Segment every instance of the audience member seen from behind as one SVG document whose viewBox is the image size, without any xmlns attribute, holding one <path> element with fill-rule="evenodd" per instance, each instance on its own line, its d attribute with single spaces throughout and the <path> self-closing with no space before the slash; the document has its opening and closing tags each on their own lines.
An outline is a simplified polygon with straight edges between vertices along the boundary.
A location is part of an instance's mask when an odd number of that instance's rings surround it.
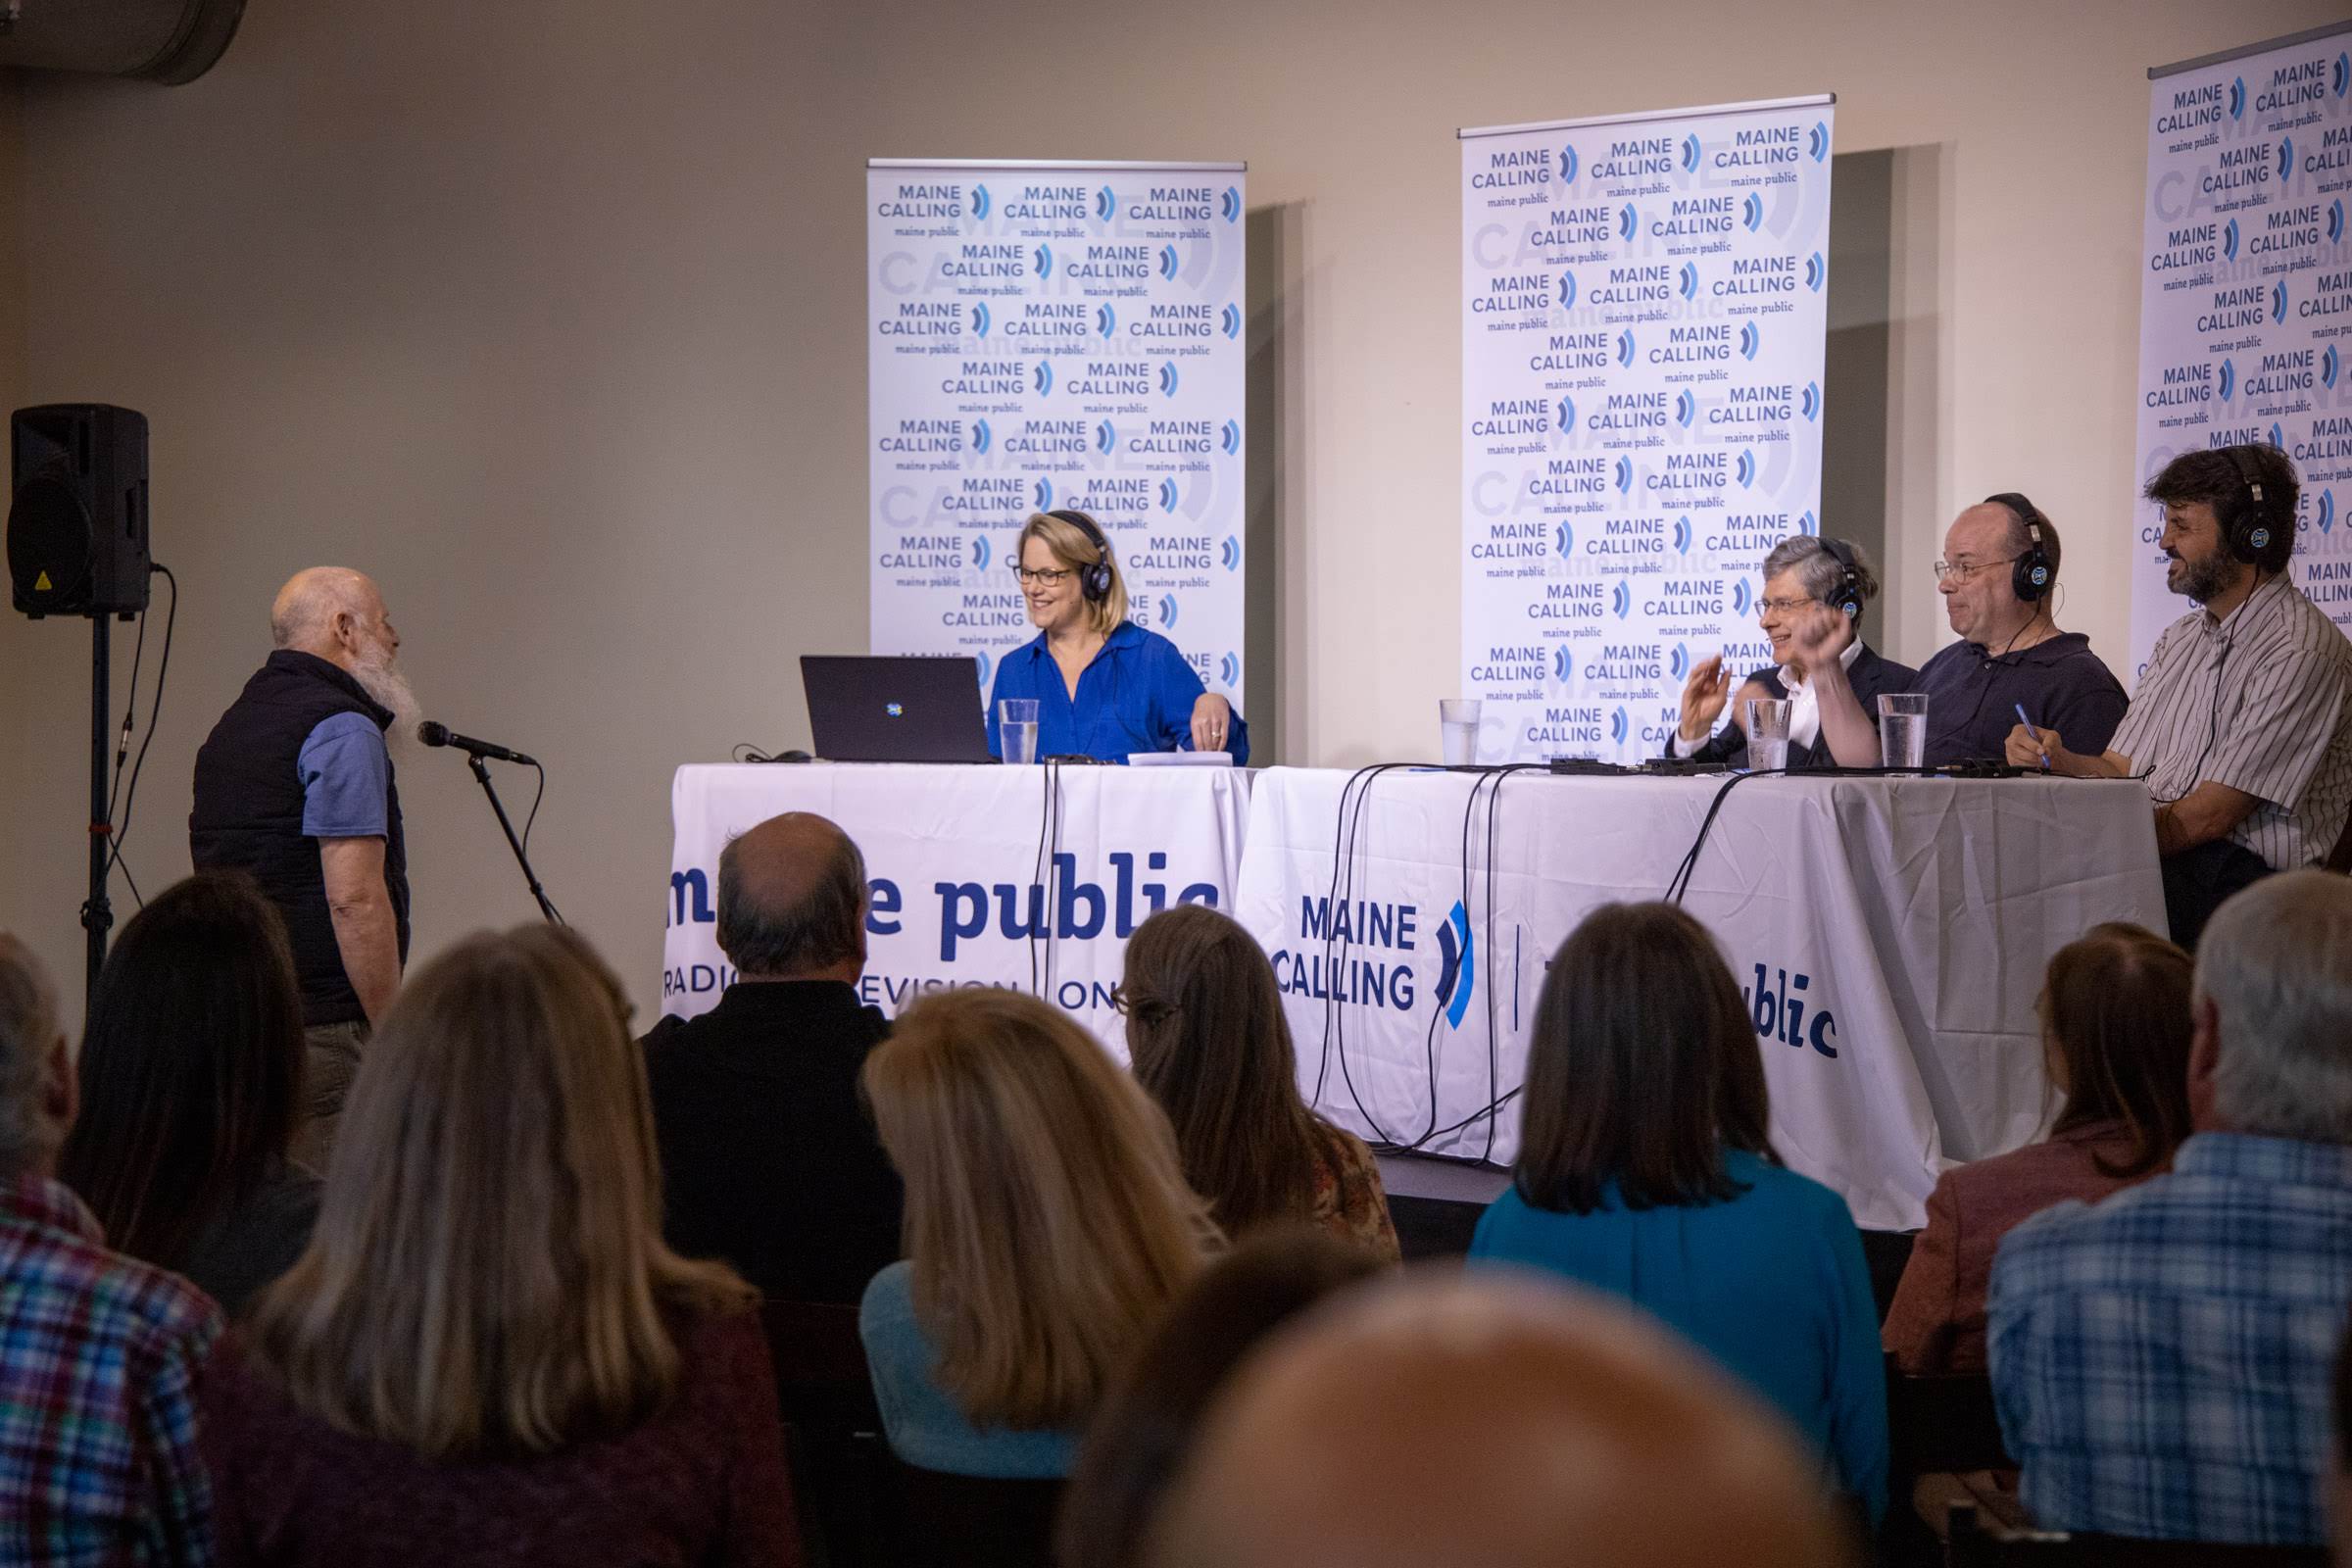
<svg viewBox="0 0 2352 1568">
<path fill-rule="evenodd" d="M 1885 1383 L 1876 1313 L 1858 1232 L 1840 1196 L 1783 1167 L 1767 1139 L 1768 1098 L 1756 1039 L 1736 984 L 1707 932 L 1683 910 L 1663 904 L 1604 906 L 1589 916 L 1558 951 L 1538 1001 L 1527 1066 L 1521 1150 L 1512 1186 L 1485 1211 L 1471 1246 L 1472 1260 L 1535 1265 L 1630 1299 L 1684 1335 L 1787 1413 L 1822 1460 L 1832 1482 L 1860 1499 L 1875 1519 L 1885 1504 L 1888 1460 Z"/>
<path fill-rule="evenodd" d="M 1671 1337 L 1606 1299 L 1530 1279 L 1482 1274 L 1414 1278 L 1354 1291 L 1281 1332 L 1247 1362 L 1209 1408 L 1188 1461 L 1152 1530 L 1147 1560 L 1162 1568 L 1426 1568 L 1430 1563 L 1543 1568 L 1574 1563 L 1625 1568 L 1839 1568 L 1857 1561 L 1848 1530 L 1812 1481 L 1812 1467 L 1783 1421 Z"/>
<path fill-rule="evenodd" d="M 864 1294 L 859 1324 L 890 1446 L 906 1463 L 936 1471 L 1007 1478 L 1065 1476 L 1082 1427 L 1152 1323 L 1195 1273 L 1218 1233 L 1184 1179 L 1166 1118 L 1092 1038 L 1059 1010 L 1028 995 L 990 989 L 937 993 L 909 1006 L 863 1071 L 883 1143 L 906 1182 L 906 1260 L 880 1271 Z"/>
<path fill-rule="evenodd" d="M 1130 940 L 1118 994 L 1135 1076 L 1171 1120 L 1189 1185 L 1209 1202 L 1212 1218 L 1232 1238 L 1268 1224 L 1312 1223 L 1396 1261 L 1400 1251 L 1377 1164 L 1361 1140 L 1312 1114 L 1299 1096 L 1293 1042 L 1273 968 L 1255 941 L 1231 917 L 1205 906 L 1184 904 L 1147 918 Z"/>
<path fill-rule="evenodd" d="M 312 1245 L 288 1274 L 257 1298 L 247 1326 L 222 1344 L 205 1390 L 204 1415 L 223 1553 L 238 1562 L 345 1568 L 419 1564 L 794 1563 L 799 1551 L 771 1369 L 751 1288 L 720 1264 L 682 1261 L 662 1244 L 645 1080 L 616 980 L 574 934 L 553 926 L 471 936 L 410 978 L 375 1038 L 349 1104 Z"/>
<path fill-rule="evenodd" d="M 1884 1343 L 1906 1374 L 1980 1373 L 1985 1369 L 1985 1300 L 1996 1246 L 2010 1229 L 2033 1214 L 2068 1199 L 2092 1203 L 2164 1168 L 2189 1131 L 2187 1088 L 2190 1036 L 2191 960 L 2182 950 L 2139 926 L 2107 923 L 2060 951 L 2050 961 L 2039 1003 L 2049 1078 L 2065 1104 L 2046 1141 L 1945 1171 L 1928 1201 L 1926 1226 L 1914 1247 L 1883 1330 Z"/>
<path fill-rule="evenodd" d="M 318 1206 L 319 1177 L 288 1159 L 301 1104 L 306 1043 L 293 963 L 280 915 L 250 879 L 238 873 L 201 873 L 161 893 L 128 922 L 108 956 L 79 1058 L 80 1111 L 60 1154 L 60 1177 L 90 1205 L 114 1247 L 192 1280 L 235 1318 L 255 1292 L 283 1273 L 306 1247 Z"/>
<path fill-rule="evenodd" d="M 1990 1285 L 1988 1346 L 1993 1386 L 2008 1449 L 2022 1464 L 2022 1497 L 2039 1524 L 2055 1529 L 2217 1543 L 2323 1544 L 2330 1357 L 2352 1298 L 2352 879 L 2305 869 L 2266 879 L 2223 905 L 2207 927 L 2196 964 L 2189 1083 L 2196 1129 L 2165 1171 L 2091 1207 L 2065 1202 L 2021 1224 L 2000 1246 Z"/>
<path fill-rule="evenodd" d="M 1263 1229 L 1205 1269 L 1132 1356 L 1087 1429 L 1062 1505 L 1055 1538 L 1059 1568 L 1140 1568 L 1150 1529 L 1165 1491 L 1185 1461 L 1202 1414 L 1240 1362 L 1279 1328 L 1324 1298 L 1383 1272 L 1379 1260 L 1364 1249 L 1309 1229 Z"/>
<path fill-rule="evenodd" d="M 51 1172 L 74 1110 L 75 1079 L 54 989 L 40 963 L 16 937 L 0 932 L 0 1563 L 203 1565 L 215 1560 L 211 1492 L 195 1443 L 195 1382 L 220 1324 L 213 1305 L 181 1279 L 107 1250 L 90 1211 Z"/>
<path fill-rule="evenodd" d="M 666 1239 L 681 1255 L 722 1258 L 771 1298 L 855 1304 L 873 1274 L 900 1255 L 902 1190 L 860 1099 L 858 1074 L 890 1026 L 857 990 L 866 957 L 867 878 L 858 847 L 824 816 L 795 812 L 770 818 L 726 845 L 719 859 L 716 941 L 738 973 L 712 1009 L 691 1020 L 666 1015 L 646 1037 L 647 1066 L 664 1187 Z"/>
</svg>

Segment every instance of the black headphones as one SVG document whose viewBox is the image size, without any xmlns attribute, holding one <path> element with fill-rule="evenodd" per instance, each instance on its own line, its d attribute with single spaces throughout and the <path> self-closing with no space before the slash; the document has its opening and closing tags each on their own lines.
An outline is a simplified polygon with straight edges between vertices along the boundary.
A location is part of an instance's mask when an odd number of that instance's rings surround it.
<svg viewBox="0 0 2352 1568">
<path fill-rule="evenodd" d="M 2033 604 L 2045 596 L 2054 582 L 2055 569 L 2048 557 L 2043 531 L 2046 518 L 2023 493 L 2004 492 L 1988 496 L 1985 502 L 2004 506 L 2025 525 L 2029 542 L 2028 549 L 2013 561 L 2012 586 L 2015 596 L 2022 602 Z"/>
<path fill-rule="evenodd" d="M 1074 510 L 1054 510 L 1043 514 L 1077 527 L 1096 548 L 1099 554 L 1096 562 L 1076 568 L 1082 596 L 1087 603 L 1101 603 L 1108 598 L 1113 584 L 1110 546 L 1101 528 L 1090 515 Z"/>
<path fill-rule="evenodd" d="M 1825 537 L 1821 541 L 1823 547 L 1839 565 L 1841 574 L 1838 585 L 1823 602 L 1841 612 L 1850 619 L 1858 621 L 1863 612 L 1863 597 L 1854 556 L 1850 546 L 1839 540 Z"/>
<path fill-rule="evenodd" d="M 2245 494 L 2235 503 L 2222 524 L 2224 540 L 2231 556 L 2241 562 L 2267 567 L 2266 558 L 2273 554 L 2274 530 L 2285 526 L 2272 517 L 2260 471 L 2244 446 L 2225 447 L 2239 473 Z"/>
</svg>

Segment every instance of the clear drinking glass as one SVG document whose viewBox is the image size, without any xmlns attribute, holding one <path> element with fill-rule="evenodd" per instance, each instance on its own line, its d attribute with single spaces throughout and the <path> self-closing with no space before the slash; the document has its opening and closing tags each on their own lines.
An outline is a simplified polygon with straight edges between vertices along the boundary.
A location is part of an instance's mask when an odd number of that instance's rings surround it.
<svg viewBox="0 0 2352 1568">
<path fill-rule="evenodd" d="M 1927 693 L 1891 693 L 1878 696 L 1883 766 L 1916 769 L 1924 767 L 1924 761 L 1929 697 Z"/>
<path fill-rule="evenodd" d="M 1039 701 L 1035 699 L 1004 699 L 999 702 L 999 726 L 1002 760 L 1005 764 L 1031 764 L 1037 761 Z"/>
<path fill-rule="evenodd" d="M 1477 739 L 1483 705 L 1481 700 L 1469 699 L 1440 700 L 1444 764 L 1449 767 L 1475 764 L 1477 759 Z"/>
<path fill-rule="evenodd" d="M 1747 700 L 1741 719 L 1747 738 L 1747 766 L 1754 771 L 1781 770 L 1787 768 L 1792 700 L 1761 698 Z"/>
</svg>

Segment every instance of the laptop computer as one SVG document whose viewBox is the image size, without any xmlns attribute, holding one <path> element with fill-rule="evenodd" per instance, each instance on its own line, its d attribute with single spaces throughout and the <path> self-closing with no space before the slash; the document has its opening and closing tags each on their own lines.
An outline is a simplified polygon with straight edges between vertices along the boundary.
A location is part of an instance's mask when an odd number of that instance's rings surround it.
<svg viewBox="0 0 2352 1568">
<path fill-rule="evenodd" d="M 801 664 L 815 755 L 827 760 L 868 762 L 990 762 L 977 660 L 960 656 L 802 656 Z"/>
</svg>

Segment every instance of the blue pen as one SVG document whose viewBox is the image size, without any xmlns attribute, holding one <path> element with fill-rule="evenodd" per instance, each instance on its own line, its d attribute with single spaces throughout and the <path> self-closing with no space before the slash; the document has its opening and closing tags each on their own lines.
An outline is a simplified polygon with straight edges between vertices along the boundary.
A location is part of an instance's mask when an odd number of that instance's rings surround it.
<svg viewBox="0 0 2352 1568">
<path fill-rule="evenodd" d="M 2013 706 L 2021 723 L 2038 746 L 2043 741 L 2037 730 L 2026 713 L 2021 702 Z M 2040 768 L 2045 771 L 2049 770 L 2050 762 L 2045 750 L 2040 760 Z"/>
</svg>

